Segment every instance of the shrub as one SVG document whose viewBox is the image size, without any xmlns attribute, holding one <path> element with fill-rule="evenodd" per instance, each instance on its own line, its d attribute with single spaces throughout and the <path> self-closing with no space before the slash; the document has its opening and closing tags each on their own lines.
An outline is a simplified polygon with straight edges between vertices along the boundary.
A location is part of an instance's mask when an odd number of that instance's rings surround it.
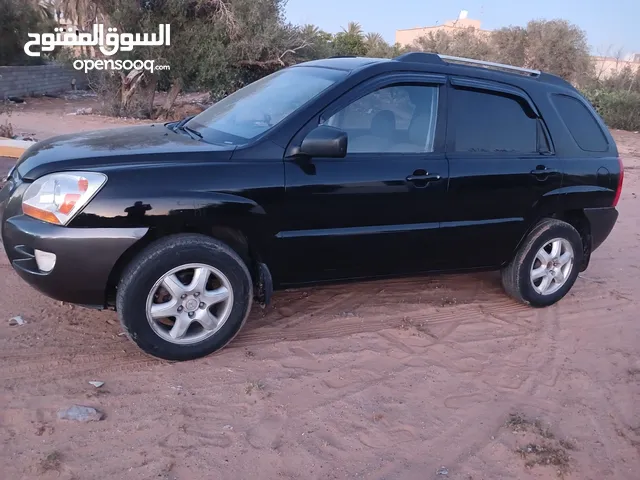
<svg viewBox="0 0 640 480">
<path fill-rule="evenodd" d="M 609 128 L 635 131 L 640 130 L 640 93 L 619 89 L 615 90 L 611 89 L 593 87 L 583 90 L 584 95 L 592 104 L 601 116 Z"/>
<path fill-rule="evenodd" d="M 38 33 L 52 31 L 54 26 L 53 19 L 46 9 L 37 9 L 29 2 L 22 0 L 0 0 L 0 65 L 25 65 L 42 64 L 47 56 L 39 57 L 32 57 L 25 54 L 23 48 L 28 38 L 27 33 Z"/>
</svg>

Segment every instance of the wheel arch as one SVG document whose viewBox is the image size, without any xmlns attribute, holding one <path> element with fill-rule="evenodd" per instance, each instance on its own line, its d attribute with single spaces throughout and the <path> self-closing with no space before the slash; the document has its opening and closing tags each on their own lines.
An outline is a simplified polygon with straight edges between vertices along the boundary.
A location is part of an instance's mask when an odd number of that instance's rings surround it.
<svg viewBox="0 0 640 480">
<path fill-rule="evenodd" d="M 521 238 L 510 257 L 505 264 L 509 263 L 517 253 L 527 238 L 540 222 L 547 218 L 552 218 L 566 222 L 575 228 L 578 232 L 582 240 L 583 248 L 583 259 L 579 270 L 582 272 L 586 270 L 589 264 L 592 251 L 592 243 L 591 224 L 583 209 L 569 209 L 553 213 L 539 216 L 532 222 L 529 227 Z"/>
<path fill-rule="evenodd" d="M 586 270 L 590 261 L 592 250 L 592 234 L 590 222 L 583 209 L 574 209 L 570 210 L 566 210 L 555 214 L 553 218 L 564 221 L 574 227 L 578 232 L 582 240 L 583 248 L 583 255 L 582 262 L 580 266 L 580 271 L 582 272 Z"/>
<path fill-rule="evenodd" d="M 145 236 L 133 245 L 122 254 L 114 265 L 108 278 L 105 294 L 105 305 L 110 308 L 115 308 L 116 289 L 125 269 L 138 254 L 154 242 L 163 238 L 174 235 L 188 233 L 193 233 L 205 235 L 223 242 L 236 252 L 245 263 L 255 285 L 260 279 L 260 265 L 263 258 L 259 247 L 259 242 L 251 242 L 246 232 L 236 226 L 220 223 L 211 225 L 195 222 L 187 222 L 180 224 L 174 224 L 170 227 L 156 228 L 150 229 Z"/>
</svg>

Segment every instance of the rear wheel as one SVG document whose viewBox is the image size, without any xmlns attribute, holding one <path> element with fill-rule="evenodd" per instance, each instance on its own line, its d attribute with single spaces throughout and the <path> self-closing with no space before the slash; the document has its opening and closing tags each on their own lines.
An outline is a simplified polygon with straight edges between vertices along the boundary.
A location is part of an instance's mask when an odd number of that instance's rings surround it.
<svg viewBox="0 0 640 480">
<path fill-rule="evenodd" d="M 551 305 L 563 298 L 571 289 L 577 278 L 582 260 L 583 251 L 582 240 L 576 229 L 568 223 L 554 219 L 545 219 L 538 224 L 527 237 L 513 259 L 502 271 L 502 283 L 507 293 L 518 301 L 537 307 L 543 307 Z"/>
<path fill-rule="evenodd" d="M 117 309 L 122 324 L 131 339 L 144 351 L 156 357 L 172 360 L 188 360 L 205 356 L 223 348 L 240 330 L 247 318 L 252 302 L 252 282 L 247 268 L 236 252 L 220 241 L 201 235 L 178 235 L 159 240 L 142 251 L 131 263 L 125 271 L 118 287 Z"/>
</svg>

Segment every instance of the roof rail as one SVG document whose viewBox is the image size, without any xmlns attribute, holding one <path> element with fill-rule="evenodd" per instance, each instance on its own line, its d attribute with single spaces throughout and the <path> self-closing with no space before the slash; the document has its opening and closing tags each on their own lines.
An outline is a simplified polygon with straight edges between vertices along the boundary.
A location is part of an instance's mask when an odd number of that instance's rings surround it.
<svg viewBox="0 0 640 480">
<path fill-rule="evenodd" d="M 438 57 L 444 61 L 454 63 L 458 63 L 476 66 L 479 66 L 517 73 L 523 73 L 530 76 L 539 77 L 541 73 L 539 70 L 525 68 L 504 64 L 479 60 L 467 58 L 438 54 Z"/>
<path fill-rule="evenodd" d="M 409 52 L 394 58 L 394 60 L 399 61 L 408 62 L 425 63 L 429 63 L 444 64 L 443 60 L 438 55 L 434 53 L 420 52 Z"/>
<path fill-rule="evenodd" d="M 479 60 L 468 58 L 452 56 L 440 54 L 423 52 L 408 52 L 393 59 L 397 61 L 438 64 L 451 63 L 457 63 L 465 65 L 486 67 L 509 72 L 525 74 L 529 76 L 539 77 L 542 73 L 538 70 L 530 69 L 504 64 Z"/>
</svg>

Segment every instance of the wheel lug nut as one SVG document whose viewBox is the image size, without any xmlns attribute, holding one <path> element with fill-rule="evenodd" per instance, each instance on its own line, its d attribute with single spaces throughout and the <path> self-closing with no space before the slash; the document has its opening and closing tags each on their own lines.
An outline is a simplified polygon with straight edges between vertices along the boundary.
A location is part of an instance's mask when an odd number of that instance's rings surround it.
<svg viewBox="0 0 640 480">
<path fill-rule="evenodd" d="M 177 309 L 178 312 L 182 312 L 183 311 L 183 307 L 181 306 L 180 305 Z"/>
<path fill-rule="evenodd" d="M 194 312 L 189 312 L 189 314 L 188 314 L 191 319 L 194 315 Z"/>
<path fill-rule="evenodd" d="M 206 305 L 204 304 L 206 303 L 201 302 L 199 306 L 199 308 L 204 309 Z"/>
<path fill-rule="evenodd" d="M 187 296 L 188 295 L 185 294 L 181 295 L 181 299 L 185 299 Z"/>
<path fill-rule="evenodd" d="M 194 296 L 196 297 L 200 296 L 200 292 L 195 292 Z"/>
</svg>

